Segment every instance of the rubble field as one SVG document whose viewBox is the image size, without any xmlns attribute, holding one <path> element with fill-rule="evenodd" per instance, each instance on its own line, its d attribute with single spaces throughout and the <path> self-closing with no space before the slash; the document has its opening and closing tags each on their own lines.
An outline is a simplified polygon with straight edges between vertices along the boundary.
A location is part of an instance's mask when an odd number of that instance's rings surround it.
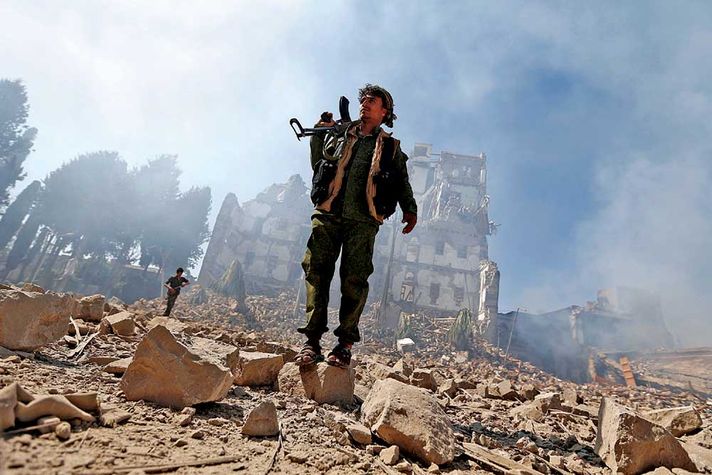
<svg viewBox="0 0 712 475">
<path fill-rule="evenodd" d="M 296 330 L 302 317 L 294 295 L 286 291 L 274 297 L 250 296 L 245 305 L 196 286 L 182 293 L 171 317 L 162 317 L 165 300 L 139 301 L 130 305 L 100 296 L 78 297 L 50 292 L 30 284 L 20 288 L 1 284 L 0 288 L 0 473 L 314 473 L 347 474 L 382 473 L 490 473 L 507 474 L 712 473 L 712 394 L 680 384 L 665 386 L 662 376 L 654 386 L 564 382 L 475 338 L 464 352 L 449 345 L 448 332 L 453 320 L 414 315 L 409 329 L 414 345 L 405 352 L 397 350 L 395 332 L 378 330 L 373 306 L 363 315 L 362 342 L 354 346 L 354 361 L 348 370 L 324 365 L 300 370 L 292 362 L 302 340 Z M 631 368 L 653 379 L 655 367 L 638 368 L 633 360 Z M 667 373 L 675 372 L 671 357 L 663 366 Z M 326 336 L 325 350 L 335 343 L 332 336 Z"/>
</svg>

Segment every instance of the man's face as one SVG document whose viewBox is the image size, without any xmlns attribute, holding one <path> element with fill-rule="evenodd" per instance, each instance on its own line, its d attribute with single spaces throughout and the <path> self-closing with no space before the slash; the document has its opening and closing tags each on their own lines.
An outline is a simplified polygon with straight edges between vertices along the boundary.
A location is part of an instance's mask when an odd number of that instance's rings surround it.
<svg viewBox="0 0 712 475">
<path fill-rule="evenodd" d="M 177 272 L 176 275 L 177 277 L 181 277 L 183 274 L 183 272 Z"/>
<path fill-rule="evenodd" d="M 363 121 L 375 121 L 380 124 L 383 120 L 388 111 L 384 106 L 381 98 L 373 95 L 367 95 L 361 100 L 360 107 L 360 119 Z"/>
</svg>

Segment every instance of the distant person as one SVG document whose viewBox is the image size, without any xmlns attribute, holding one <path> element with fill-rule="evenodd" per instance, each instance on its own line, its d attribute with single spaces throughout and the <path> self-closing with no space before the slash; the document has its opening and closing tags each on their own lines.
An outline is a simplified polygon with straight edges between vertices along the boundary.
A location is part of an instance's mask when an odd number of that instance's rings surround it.
<svg viewBox="0 0 712 475">
<path fill-rule="evenodd" d="M 167 306 L 163 316 L 169 316 L 174 305 L 180 293 L 181 288 L 190 284 L 190 283 L 187 279 L 183 277 L 184 269 L 180 267 L 176 270 L 176 274 L 168 279 L 164 285 L 168 289 L 167 302 Z"/>
</svg>

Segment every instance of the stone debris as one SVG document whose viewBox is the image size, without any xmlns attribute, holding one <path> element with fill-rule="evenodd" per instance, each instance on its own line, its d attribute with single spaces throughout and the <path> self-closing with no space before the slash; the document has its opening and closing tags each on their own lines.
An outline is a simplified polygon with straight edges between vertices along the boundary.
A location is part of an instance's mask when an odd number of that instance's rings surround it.
<svg viewBox="0 0 712 475">
<path fill-rule="evenodd" d="M 226 396 L 233 382 L 238 350 L 225 344 L 200 338 L 193 338 L 187 345 L 179 342 L 173 334 L 165 327 L 158 325 L 149 331 L 139 344 L 131 362 L 121 380 L 121 387 L 128 400 L 149 400 L 165 406 L 179 408 L 205 402 L 218 401 Z"/>
<path fill-rule="evenodd" d="M 44 346 L 33 355 L 0 348 L 0 422 L 12 434 L 0 440 L 0 452 L 12 454 L 0 463 L 0 472 L 19 473 L 128 472 L 138 466 L 218 463 L 210 473 L 241 471 L 288 473 L 541 473 L 609 474 L 606 459 L 595 454 L 600 402 L 604 398 L 635 409 L 645 419 L 651 411 L 692 406 L 701 419 L 701 427 L 681 437 L 679 444 L 693 465 L 663 470 L 678 474 L 712 470 L 709 453 L 712 448 L 712 405 L 707 402 L 709 395 L 686 388 L 578 384 L 562 381 L 477 339 L 466 352 L 448 346 L 448 320 L 414 313 L 409 336 L 418 344 L 404 354 L 394 346 L 395 336 L 374 326 L 377 306 L 368 308 L 363 317 L 363 341 L 354 347 L 354 363 L 348 371 L 323 364 L 304 369 L 290 362 L 303 339 L 294 329 L 303 322 L 294 308 L 295 295 L 283 292 L 269 296 L 247 296 L 250 318 L 236 310 L 236 300 L 207 291 L 193 304 L 176 306 L 172 317 L 162 317 L 165 300 L 139 301 L 129 306 L 113 300 L 105 301 L 102 318 L 127 312 L 134 323 L 133 335 L 119 335 L 114 331 L 99 333 L 100 322 L 80 319 L 78 310 L 72 313 L 76 327 L 66 321 L 63 331 L 82 349 L 79 357 L 70 358 L 67 343 L 61 339 Z M 209 392 L 226 381 L 227 390 L 206 403 L 186 406 L 151 402 L 151 396 L 129 398 L 122 384 L 135 359 L 152 360 L 153 365 L 143 367 L 139 384 L 181 399 Z M 46 397 L 89 415 L 94 421 L 70 418 L 69 440 L 63 441 L 54 431 L 62 419 L 48 414 L 26 422 L 15 418 L 15 408 Z M 253 358 L 262 365 L 281 356 L 283 364 L 274 384 L 235 386 L 236 377 L 265 378 L 262 368 L 249 375 Z M 246 434 L 266 405 L 272 430 Z M 618 437 L 620 447 L 635 448 L 633 459 L 649 457 L 648 445 L 622 444 L 633 439 L 630 435 Z M 418 450 L 440 453 L 439 459 L 420 456 Z M 392 459 L 393 446 L 399 450 L 391 466 L 379 457 Z M 140 347 L 152 339 L 150 356 Z M 189 288 L 180 301 L 187 303 L 193 289 Z M 203 377 L 207 367 L 219 377 Z M 335 343 L 327 333 L 325 348 Z M 636 423 L 631 434 L 645 427 Z M 22 292 L 11 285 L 6 291 Z M 398 391 L 383 389 L 396 384 Z"/>
<path fill-rule="evenodd" d="M 79 317 L 86 321 L 95 322 L 100 322 L 104 315 L 105 296 L 98 294 L 89 296 L 79 299 Z"/>
<path fill-rule="evenodd" d="M 0 346 L 13 350 L 31 351 L 62 339 L 70 322 L 70 316 L 75 312 L 76 302 L 70 295 L 50 293 L 27 292 L 14 290 L 0 290 Z"/>
<path fill-rule="evenodd" d="M 110 362 L 103 367 L 103 371 L 113 374 L 118 375 L 123 375 L 126 371 L 128 367 L 131 363 L 134 358 L 131 357 L 120 359 Z"/>
<path fill-rule="evenodd" d="M 276 382 L 280 371 L 284 365 L 283 355 L 259 352 L 252 352 L 242 351 L 239 356 L 237 367 L 235 371 L 235 384 L 243 386 L 273 386 Z"/>
<path fill-rule="evenodd" d="M 278 391 L 295 396 L 301 396 L 315 401 L 320 404 L 353 404 L 355 379 L 353 367 L 346 369 L 338 368 L 321 363 L 315 366 L 306 368 L 298 366 L 294 363 L 289 363 L 284 365 L 278 376 Z"/>
<path fill-rule="evenodd" d="M 415 369 L 410 377 L 410 381 L 412 385 L 432 391 L 437 391 L 437 384 L 434 376 L 432 370 L 426 369 Z"/>
<path fill-rule="evenodd" d="M 381 461 L 387 465 L 393 466 L 397 463 L 400 458 L 400 453 L 399 446 L 395 445 L 391 445 L 391 446 L 380 451 L 379 457 Z"/>
<path fill-rule="evenodd" d="M 60 440 L 68 440 L 71 436 L 71 427 L 69 423 L 65 422 L 60 422 L 62 423 L 57 424 L 54 430 L 55 433 Z"/>
<path fill-rule="evenodd" d="M 686 407 L 669 408 L 643 412 L 642 416 L 648 420 L 657 424 L 667 429 L 676 437 L 680 437 L 694 432 L 702 428 L 702 420 L 699 414 L 693 406 L 684 406 Z"/>
<path fill-rule="evenodd" d="M 104 333 L 108 333 L 110 332 L 122 336 L 133 336 L 135 332 L 135 325 L 132 313 L 125 311 L 111 314 L 104 317 L 101 322 L 102 328 L 105 328 Z"/>
<path fill-rule="evenodd" d="M 682 446 L 668 430 L 637 415 L 631 410 L 616 403 L 611 398 L 603 398 L 601 402 L 595 447 L 595 451 L 612 471 L 627 474 L 639 474 L 659 467 L 680 468 L 694 471 L 695 467 L 688 454 Z"/>
<path fill-rule="evenodd" d="M 268 437 L 277 435 L 280 432 L 276 406 L 272 401 L 268 400 L 262 402 L 250 412 L 241 430 L 243 435 L 259 437 Z"/>
<path fill-rule="evenodd" d="M 434 397 L 419 389 L 391 379 L 376 381 L 362 407 L 362 420 L 375 434 L 388 443 L 396 445 L 405 452 L 413 455 L 426 462 L 440 465 L 451 462 L 455 455 L 454 433 L 451 422 Z"/>
</svg>

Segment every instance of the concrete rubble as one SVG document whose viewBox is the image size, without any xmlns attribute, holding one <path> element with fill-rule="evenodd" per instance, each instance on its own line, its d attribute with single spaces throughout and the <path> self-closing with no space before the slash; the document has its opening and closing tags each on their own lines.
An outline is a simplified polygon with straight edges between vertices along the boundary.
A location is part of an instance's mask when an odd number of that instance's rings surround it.
<svg viewBox="0 0 712 475">
<path fill-rule="evenodd" d="M 613 471 L 627 475 L 641 473 L 660 467 L 694 470 L 696 469 L 688 454 L 677 439 L 666 429 L 647 420 L 636 414 L 631 410 L 607 398 L 603 398 L 599 411 L 595 451 Z"/>
<path fill-rule="evenodd" d="M 224 398 L 232 385 L 239 349 L 215 341 L 196 337 L 189 342 L 182 343 L 165 327 L 158 325 L 149 331 L 138 346 L 132 360 L 122 378 L 121 387 L 128 400 L 148 400 L 170 407 L 179 408 L 205 402 L 218 401 Z"/>
<path fill-rule="evenodd" d="M 183 473 L 386 473 L 546 473 L 607 474 L 619 470 L 623 473 L 712 473 L 712 394 L 673 385 L 578 384 L 559 379 L 478 339 L 467 352 L 450 346 L 447 339 L 449 321 L 413 312 L 408 332 L 416 347 L 405 355 L 395 347 L 396 335 L 376 328 L 376 308 L 368 307 L 363 317 L 363 342 L 354 347 L 354 366 L 347 371 L 322 364 L 304 370 L 289 362 L 303 341 L 294 329 L 303 322 L 294 309 L 295 293 L 247 297 L 251 318 L 235 311 L 236 301 L 210 292 L 188 305 L 193 288 L 181 295 L 172 317 L 161 317 L 165 300 L 140 301 L 127 306 L 106 299 L 100 320 L 81 319 L 78 309 L 64 324 L 57 339 L 29 353 L 0 348 L 0 423 L 6 432 L 0 443 L 0 473 L 127 473 L 132 467 Z M 100 332 L 102 318 L 127 312 L 134 324 L 133 332 Z M 256 384 L 238 385 L 239 377 L 248 378 Z M 323 345 L 327 348 L 336 342 L 327 334 Z M 647 379 L 657 374 L 654 367 L 647 367 Z"/>
<path fill-rule="evenodd" d="M 76 305 L 75 299 L 69 295 L 50 293 L 27 291 L 16 289 L 2 289 L 0 293 L 0 346 L 10 349 L 27 351 L 36 349 L 58 340 L 66 333 L 71 315 L 75 313 Z"/>
<path fill-rule="evenodd" d="M 447 416 L 434 397 L 412 386 L 390 379 L 384 379 L 375 383 L 362 407 L 362 418 L 364 423 L 383 440 L 398 447 L 405 452 L 413 455 L 426 462 L 439 464 L 446 464 L 452 461 L 455 455 L 455 442 L 453 428 Z"/>
</svg>

